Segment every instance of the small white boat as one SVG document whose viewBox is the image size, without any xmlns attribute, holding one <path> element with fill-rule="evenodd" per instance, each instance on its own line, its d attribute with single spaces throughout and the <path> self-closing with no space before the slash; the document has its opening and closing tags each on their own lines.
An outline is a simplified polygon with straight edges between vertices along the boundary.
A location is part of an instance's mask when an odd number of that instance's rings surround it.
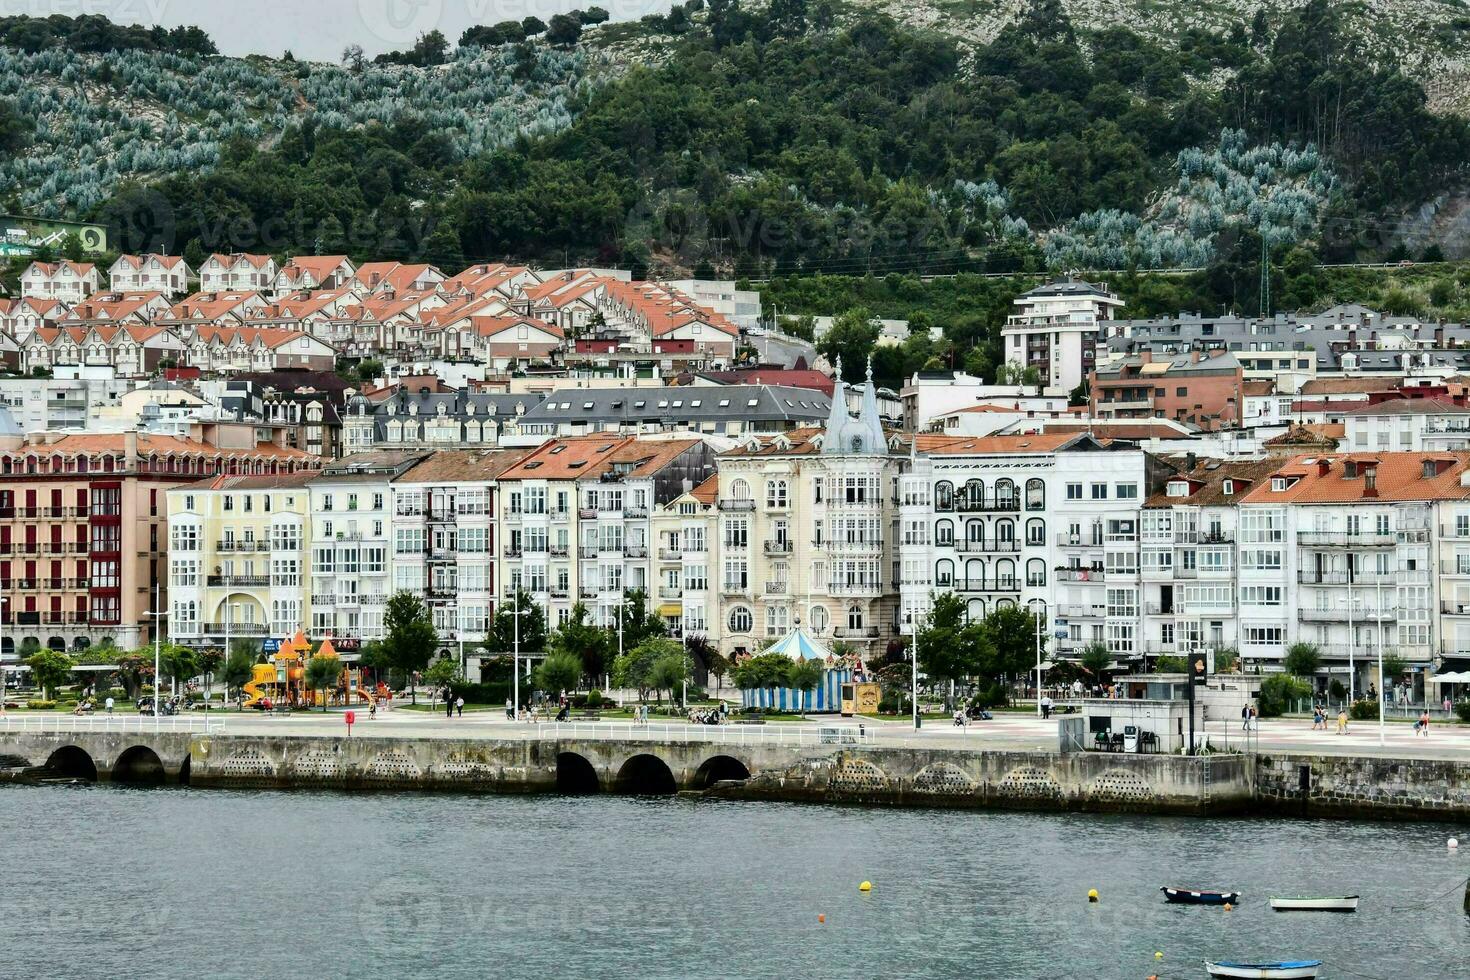
<svg viewBox="0 0 1470 980">
<path fill-rule="evenodd" d="M 1306 911 L 1351 913 L 1358 909 L 1359 895 L 1340 897 L 1298 898 L 1270 898 L 1270 907 L 1276 911 Z"/>
<path fill-rule="evenodd" d="M 1267 963 L 1251 963 L 1235 961 L 1205 961 L 1205 965 L 1212 978 L 1244 978 L 1244 980 L 1315 980 L 1322 961 L 1312 960 L 1305 961 L 1283 961 Z"/>
</svg>

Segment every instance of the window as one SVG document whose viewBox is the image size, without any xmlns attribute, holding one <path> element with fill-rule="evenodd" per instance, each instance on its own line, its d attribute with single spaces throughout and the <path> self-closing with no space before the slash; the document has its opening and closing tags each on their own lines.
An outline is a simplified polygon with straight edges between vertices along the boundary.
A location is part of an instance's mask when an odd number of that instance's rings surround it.
<svg viewBox="0 0 1470 980">
<path fill-rule="evenodd" d="M 753 621 L 750 610 L 742 606 L 737 606 L 730 612 L 728 623 L 731 633 L 746 634 L 751 632 Z"/>
<path fill-rule="evenodd" d="M 861 607 L 857 605 L 851 605 L 847 611 L 847 626 L 850 631 L 859 631 L 863 630 L 864 614 Z"/>
<path fill-rule="evenodd" d="M 1135 483 L 1120 483 L 1116 485 L 1116 495 L 1117 499 L 1138 499 L 1138 485 Z"/>
<path fill-rule="evenodd" d="M 1038 478 L 1031 478 L 1026 482 L 1026 510 L 1045 510 L 1045 486 L 1044 481 Z"/>
<path fill-rule="evenodd" d="M 1091 498 L 1095 500 L 1104 500 L 1108 498 L 1108 485 L 1105 483 L 1093 483 L 1091 486 Z"/>
<path fill-rule="evenodd" d="M 768 508 L 786 508 L 788 499 L 788 484 L 786 480 L 769 480 L 766 484 L 766 504 Z"/>
<path fill-rule="evenodd" d="M 1066 500 L 1079 500 L 1083 499 L 1083 484 L 1070 482 L 1066 484 Z"/>
<path fill-rule="evenodd" d="M 823 632 L 828 628 L 830 621 L 830 614 L 824 606 L 818 605 L 811 607 L 809 620 L 814 631 L 819 634 Z"/>
</svg>

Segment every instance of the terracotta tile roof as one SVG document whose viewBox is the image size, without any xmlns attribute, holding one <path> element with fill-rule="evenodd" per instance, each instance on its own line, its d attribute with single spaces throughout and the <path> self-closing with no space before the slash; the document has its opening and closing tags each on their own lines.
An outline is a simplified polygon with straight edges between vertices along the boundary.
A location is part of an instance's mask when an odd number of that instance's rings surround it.
<svg viewBox="0 0 1470 980">
<path fill-rule="evenodd" d="M 484 481 L 496 479 L 508 469 L 528 456 L 534 450 L 520 449 L 487 451 L 469 450 L 441 450 L 432 453 L 421 462 L 394 478 L 394 482 L 411 483 Z"/>
<path fill-rule="evenodd" d="M 267 475 L 233 476 L 218 476 L 210 485 L 210 489 L 247 490 L 259 490 L 288 489 L 308 486 L 310 482 L 319 478 L 321 474 L 314 470 L 303 470 L 292 473 Z"/>
<path fill-rule="evenodd" d="M 578 479 L 606 461 L 622 444 L 633 441 L 630 437 L 620 437 L 608 435 L 593 435 L 549 440 L 500 475 L 501 480 L 533 479 L 562 480 Z"/>
<path fill-rule="evenodd" d="M 1287 477 L 1289 484 L 1285 490 L 1271 490 L 1270 481 L 1254 490 L 1240 501 L 1249 504 L 1328 503 L 1355 503 L 1376 500 L 1392 501 L 1462 499 L 1470 495 L 1470 487 L 1461 485 L 1461 478 L 1470 466 L 1470 453 L 1391 452 L 1387 453 L 1306 454 L 1296 456 L 1280 466 L 1275 476 Z M 1376 494 L 1369 494 L 1365 472 L 1369 468 L 1375 472 Z M 1425 477 L 1425 461 L 1433 461 L 1434 474 Z"/>
<path fill-rule="evenodd" d="M 708 478 L 692 490 L 690 494 L 703 504 L 711 507 L 716 501 L 718 494 L 718 474 Z"/>
<path fill-rule="evenodd" d="M 1344 415 L 1363 416 L 1434 415 L 1447 415 L 1470 414 L 1470 407 L 1443 401 L 1438 399 L 1420 398 L 1400 398 L 1347 410 Z"/>
<path fill-rule="evenodd" d="M 79 277 L 84 277 L 92 272 L 95 268 L 94 263 L 80 263 L 67 260 L 63 260 L 56 263 L 32 262 L 31 267 L 37 268 L 49 277 L 54 276 L 63 268 L 69 268 Z"/>
<path fill-rule="evenodd" d="M 1284 464 L 1280 456 L 1255 460 L 1233 461 L 1208 460 L 1198 464 L 1194 469 L 1169 478 L 1164 491 L 1153 495 L 1145 503 L 1145 507 L 1165 507 L 1177 505 L 1204 506 L 1236 503 L 1252 490 L 1266 480 Z M 1185 496 L 1169 496 L 1167 485 L 1181 479 L 1190 483 L 1190 493 Z M 1226 479 L 1234 483 L 1232 495 L 1225 494 L 1223 490 Z"/>
<path fill-rule="evenodd" d="M 564 340 L 565 334 L 561 327 L 534 318 L 517 316 L 472 316 L 471 322 L 474 332 L 482 337 L 489 339 L 522 324 Z"/>
<path fill-rule="evenodd" d="M 1267 379 L 1261 380 L 1245 380 L 1242 384 L 1242 391 L 1244 396 L 1265 396 L 1273 394 L 1276 389 L 1275 381 Z"/>
<path fill-rule="evenodd" d="M 756 367 L 722 371 L 701 371 L 697 376 L 724 384 L 763 384 L 803 388 L 820 391 L 830 397 L 834 390 L 834 383 L 832 378 L 819 371 Z"/>
</svg>

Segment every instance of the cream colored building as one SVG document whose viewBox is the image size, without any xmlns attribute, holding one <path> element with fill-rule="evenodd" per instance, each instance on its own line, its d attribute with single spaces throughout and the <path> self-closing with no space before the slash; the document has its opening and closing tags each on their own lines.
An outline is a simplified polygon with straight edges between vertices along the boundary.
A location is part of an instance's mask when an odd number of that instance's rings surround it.
<svg viewBox="0 0 1470 980">
<path fill-rule="evenodd" d="M 225 477 L 204 485 L 169 490 L 169 578 L 170 612 L 168 635 L 177 642 L 225 646 L 227 639 L 291 635 L 304 625 L 309 601 L 311 538 L 309 482 L 318 475 L 314 471 L 280 475 Z"/>
<path fill-rule="evenodd" d="M 894 534 L 896 481 L 905 457 L 888 443 L 879 418 L 871 373 L 862 390 L 860 415 L 848 415 L 845 398 L 833 397 L 829 419 L 823 429 L 803 429 L 750 441 L 719 456 L 718 518 L 711 572 L 719 598 L 717 629 L 720 651 L 726 654 L 751 653 L 798 625 L 815 637 L 846 642 L 867 657 L 883 652 L 896 634 L 896 589 L 892 587 L 896 557 Z"/>
</svg>

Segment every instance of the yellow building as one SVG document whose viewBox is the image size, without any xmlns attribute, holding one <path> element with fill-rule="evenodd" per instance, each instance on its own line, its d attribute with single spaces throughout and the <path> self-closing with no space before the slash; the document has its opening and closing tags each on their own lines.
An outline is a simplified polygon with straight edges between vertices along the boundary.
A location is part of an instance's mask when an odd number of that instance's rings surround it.
<svg viewBox="0 0 1470 980">
<path fill-rule="evenodd" d="M 177 642 L 224 646 L 227 639 L 290 636 L 302 629 L 309 613 L 310 570 L 304 566 L 311 550 L 308 482 L 319 474 L 305 472 L 278 476 L 223 477 L 205 486 L 184 487 L 169 493 L 170 520 L 169 581 L 171 602 L 168 635 Z"/>
</svg>

